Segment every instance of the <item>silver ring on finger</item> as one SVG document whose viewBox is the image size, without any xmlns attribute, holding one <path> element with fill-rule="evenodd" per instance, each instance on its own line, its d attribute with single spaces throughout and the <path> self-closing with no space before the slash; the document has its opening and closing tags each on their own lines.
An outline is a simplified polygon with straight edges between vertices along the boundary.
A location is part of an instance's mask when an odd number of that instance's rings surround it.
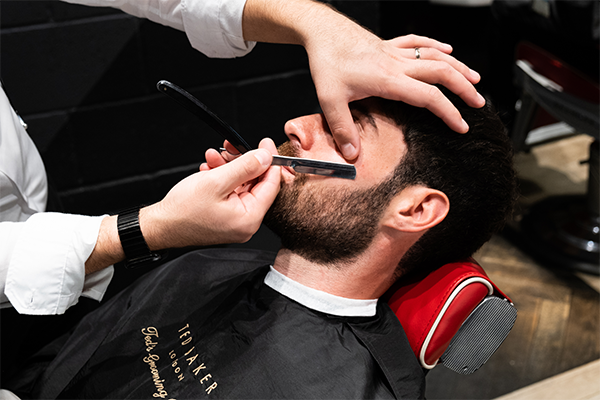
<svg viewBox="0 0 600 400">
<path fill-rule="evenodd" d="M 421 54 L 420 49 L 421 48 L 417 47 L 415 49 L 415 57 L 417 60 L 421 58 Z"/>
</svg>

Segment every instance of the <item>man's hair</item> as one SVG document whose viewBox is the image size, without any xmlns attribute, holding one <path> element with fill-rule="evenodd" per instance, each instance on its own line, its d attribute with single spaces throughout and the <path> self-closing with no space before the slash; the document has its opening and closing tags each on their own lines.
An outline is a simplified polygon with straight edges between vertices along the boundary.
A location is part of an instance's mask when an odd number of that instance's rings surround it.
<svg viewBox="0 0 600 400">
<path fill-rule="evenodd" d="M 481 109 L 471 108 L 455 95 L 445 90 L 444 94 L 452 101 L 470 127 L 468 133 L 460 134 L 453 131 L 440 119 L 426 109 L 413 107 L 404 103 L 379 99 L 379 111 L 392 120 L 402 129 L 407 149 L 406 153 L 394 172 L 394 179 L 405 187 L 413 185 L 422 185 L 439 190 L 446 194 L 450 202 L 450 211 L 441 223 L 430 229 L 409 249 L 400 262 L 397 274 L 404 274 L 415 268 L 421 270 L 435 268 L 447 263 L 469 257 L 496 233 L 500 231 L 511 214 L 516 197 L 516 176 L 512 164 L 512 147 L 500 118 L 489 103 Z"/>
</svg>

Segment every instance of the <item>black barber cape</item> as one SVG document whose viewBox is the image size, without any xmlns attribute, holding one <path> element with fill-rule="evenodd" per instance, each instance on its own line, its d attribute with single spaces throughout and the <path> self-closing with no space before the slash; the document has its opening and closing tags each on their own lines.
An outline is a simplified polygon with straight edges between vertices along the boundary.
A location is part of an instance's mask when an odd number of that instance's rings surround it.
<svg viewBox="0 0 600 400">
<path fill-rule="evenodd" d="M 347 399 L 354 398 L 422 398 L 424 394 L 424 374 L 412 352 L 400 323 L 386 304 L 379 302 L 375 317 L 338 317 L 312 310 L 286 297 L 263 283 L 274 254 L 255 251 L 212 249 L 190 253 L 148 274 L 81 321 L 56 357 L 37 380 L 34 396 L 39 398 L 182 399 L 224 399 L 247 398 L 258 399 L 291 398 Z"/>
</svg>

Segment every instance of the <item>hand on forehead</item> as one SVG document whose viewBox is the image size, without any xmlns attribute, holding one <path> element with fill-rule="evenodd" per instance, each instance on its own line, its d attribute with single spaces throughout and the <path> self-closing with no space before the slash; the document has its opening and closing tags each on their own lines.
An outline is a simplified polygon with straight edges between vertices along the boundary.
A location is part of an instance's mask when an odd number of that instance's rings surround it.
<svg viewBox="0 0 600 400">
<path fill-rule="evenodd" d="M 357 169 L 357 177 L 354 183 L 361 185 L 366 184 L 370 185 L 380 181 L 390 173 L 398 163 L 406 150 L 401 130 L 394 122 L 379 111 L 375 99 L 366 99 L 349 104 L 355 128 L 362 142 L 358 157 L 349 163 L 354 164 Z M 312 114 L 296 118 L 287 122 L 285 126 L 285 132 L 289 139 L 296 156 L 336 162 L 347 162 L 333 137 L 323 114 Z"/>
</svg>

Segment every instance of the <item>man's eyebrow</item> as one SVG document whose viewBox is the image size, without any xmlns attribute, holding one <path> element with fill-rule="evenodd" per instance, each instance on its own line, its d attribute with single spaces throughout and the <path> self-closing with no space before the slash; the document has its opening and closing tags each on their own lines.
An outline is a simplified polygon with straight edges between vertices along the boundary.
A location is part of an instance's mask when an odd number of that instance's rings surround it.
<svg viewBox="0 0 600 400">
<path fill-rule="evenodd" d="M 366 118 L 368 123 L 375 129 L 378 129 L 376 122 L 374 118 L 367 107 L 362 104 L 358 103 L 359 104 L 355 103 L 350 105 L 350 110 L 353 111 L 357 112 L 361 114 Z"/>
</svg>

